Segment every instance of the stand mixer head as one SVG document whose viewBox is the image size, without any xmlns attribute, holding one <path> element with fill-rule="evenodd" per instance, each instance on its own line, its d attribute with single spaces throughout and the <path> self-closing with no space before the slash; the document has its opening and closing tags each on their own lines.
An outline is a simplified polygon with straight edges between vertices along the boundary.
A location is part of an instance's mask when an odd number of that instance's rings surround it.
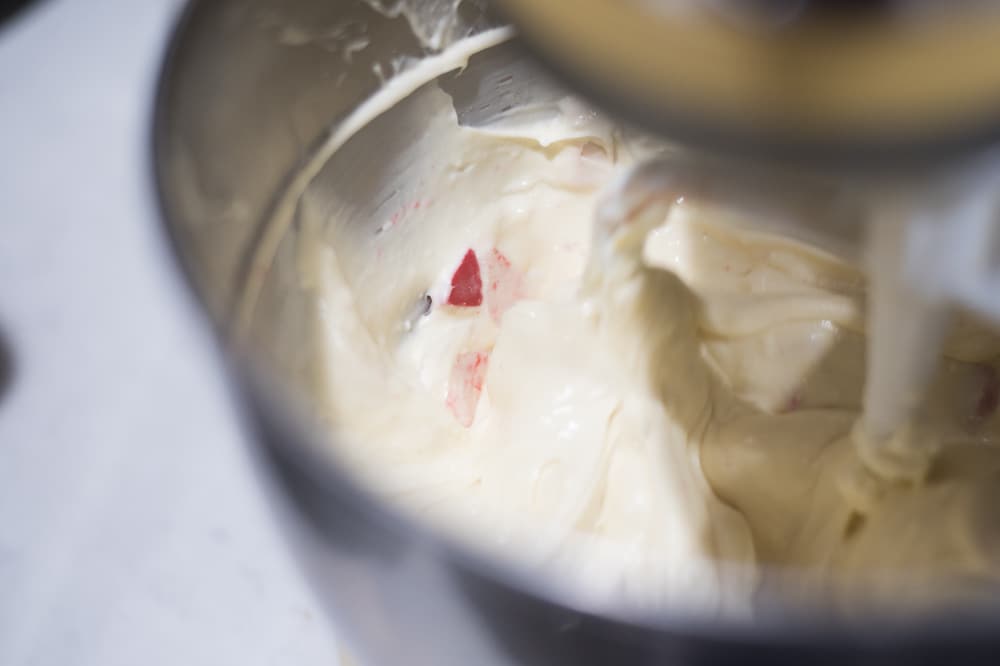
<svg viewBox="0 0 1000 666">
<path fill-rule="evenodd" d="M 902 170 L 926 167 L 982 147 L 1000 134 L 1000 68 L 994 66 L 1000 53 L 1000 9 L 989 2 L 938 3 L 921 1 L 837 2 L 798 0 L 579 0 L 568 11 L 566 3 L 528 0 L 503 0 L 499 5 L 518 28 L 521 39 L 547 65 L 582 92 L 619 114 L 671 138 L 732 155 L 870 170 L 875 167 Z"/>
</svg>

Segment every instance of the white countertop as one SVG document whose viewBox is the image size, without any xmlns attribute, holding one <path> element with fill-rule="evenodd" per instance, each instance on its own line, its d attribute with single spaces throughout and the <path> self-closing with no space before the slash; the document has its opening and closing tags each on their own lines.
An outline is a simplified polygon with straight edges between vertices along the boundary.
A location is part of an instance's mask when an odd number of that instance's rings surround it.
<svg viewBox="0 0 1000 666">
<path fill-rule="evenodd" d="M 15 375 L 0 397 L 0 664 L 66 665 L 337 664 L 333 634 L 281 541 L 250 470 L 245 441 L 205 328 L 174 270 L 154 209 L 148 150 L 152 90 L 164 40 L 182 2 L 175 0 L 47 0 L 0 29 L 0 330 L 14 359 Z"/>
</svg>

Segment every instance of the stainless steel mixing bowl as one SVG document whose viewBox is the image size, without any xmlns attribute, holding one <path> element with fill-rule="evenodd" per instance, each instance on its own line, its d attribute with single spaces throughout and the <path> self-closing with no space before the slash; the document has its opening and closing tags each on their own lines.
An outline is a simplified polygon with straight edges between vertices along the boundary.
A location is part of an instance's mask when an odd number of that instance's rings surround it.
<svg viewBox="0 0 1000 666">
<path fill-rule="evenodd" d="M 597 607 L 551 581 L 471 551 L 406 518 L 371 494 L 331 456 L 322 452 L 321 438 L 304 418 L 294 363 L 277 351 L 276 338 L 303 335 L 292 276 L 277 276 L 262 293 L 259 316 L 273 325 L 239 342 L 232 339 L 232 325 L 242 287 L 259 276 L 251 257 L 284 190 L 337 123 L 377 89 L 399 59 L 427 53 L 397 2 L 363 2 L 344 0 L 205 0 L 191 3 L 178 26 L 164 64 L 154 120 L 153 162 L 166 228 L 188 279 L 218 331 L 231 372 L 257 433 L 254 445 L 262 482 L 270 491 L 280 523 L 319 593 L 364 665 L 533 664 L 869 663 L 993 663 L 1000 644 L 997 621 L 981 615 L 958 622 L 938 618 L 917 624 L 882 621 L 844 626 L 803 616 L 767 612 L 750 625 L 711 621 L 677 608 L 651 615 L 623 607 Z M 451 79 L 460 118 L 469 123 L 516 103 L 528 89 L 542 95 L 550 84 L 513 42 L 472 60 L 468 73 Z M 394 143 L 408 138 L 388 124 L 381 152 L 369 144 L 347 144 L 315 178 L 325 188 L 334 188 L 361 210 L 378 205 L 379 193 L 368 184 Z M 497 24 L 478 3 L 461 3 L 458 19 L 436 37 L 441 42 Z M 371 233 L 372 229 L 341 229 L 338 234 Z M 286 235 L 298 233 L 293 219 Z"/>
</svg>

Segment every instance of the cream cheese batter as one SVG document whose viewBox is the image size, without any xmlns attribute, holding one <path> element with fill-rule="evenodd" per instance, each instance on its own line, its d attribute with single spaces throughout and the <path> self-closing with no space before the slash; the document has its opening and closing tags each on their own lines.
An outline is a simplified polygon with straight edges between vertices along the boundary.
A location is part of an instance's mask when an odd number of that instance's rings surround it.
<svg viewBox="0 0 1000 666">
<path fill-rule="evenodd" d="M 999 338 L 967 318 L 957 321 L 933 380 L 920 428 L 942 446 L 925 479 L 910 484 L 846 478 L 858 472 L 850 432 L 859 418 L 865 377 L 865 274 L 832 253 L 756 229 L 753 211 L 730 208 L 669 184 L 671 172 L 684 168 L 667 147 L 616 126 L 572 99 L 486 128 L 460 126 L 449 97 L 431 83 L 409 96 L 410 116 L 424 125 L 425 140 L 398 158 L 419 173 L 382 211 L 375 233 L 350 232 L 350 206 L 313 207 L 303 198 L 294 259 L 308 302 L 314 342 L 295 352 L 339 455 L 385 496 L 482 547 L 514 554 L 523 562 L 570 576 L 591 596 L 623 595 L 641 605 L 683 604 L 715 614 L 746 615 L 760 588 L 828 596 L 847 606 L 991 594 L 1000 574 L 1000 527 L 992 509 L 1000 498 L 1000 420 L 997 416 Z M 860 501 L 855 490 L 866 483 L 877 486 Z"/>
</svg>

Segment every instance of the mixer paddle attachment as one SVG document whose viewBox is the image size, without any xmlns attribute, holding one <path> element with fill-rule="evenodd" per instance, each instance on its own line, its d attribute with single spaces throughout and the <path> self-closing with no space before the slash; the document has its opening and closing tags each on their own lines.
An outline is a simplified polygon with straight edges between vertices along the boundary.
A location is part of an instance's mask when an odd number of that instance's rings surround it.
<svg viewBox="0 0 1000 666">
<path fill-rule="evenodd" d="M 1000 237 L 995 224 L 1000 173 L 995 156 L 950 174 L 877 189 L 872 195 L 868 233 L 867 262 L 870 276 L 868 314 L 868 353 L 863 415 L 853 429 L 852 438 L 861 466 L 851 472 L 842 488 L 859 509 L 876 500 L 884 483 L 921 483 L 941 445 L 939 437 L 920 422 L 919 414 L 938 364 L 954 305 L 961 305 L 1000 323 L 1000 273 L 996 266 L 1000 255 L 993 249 Z"/>
</svg>

